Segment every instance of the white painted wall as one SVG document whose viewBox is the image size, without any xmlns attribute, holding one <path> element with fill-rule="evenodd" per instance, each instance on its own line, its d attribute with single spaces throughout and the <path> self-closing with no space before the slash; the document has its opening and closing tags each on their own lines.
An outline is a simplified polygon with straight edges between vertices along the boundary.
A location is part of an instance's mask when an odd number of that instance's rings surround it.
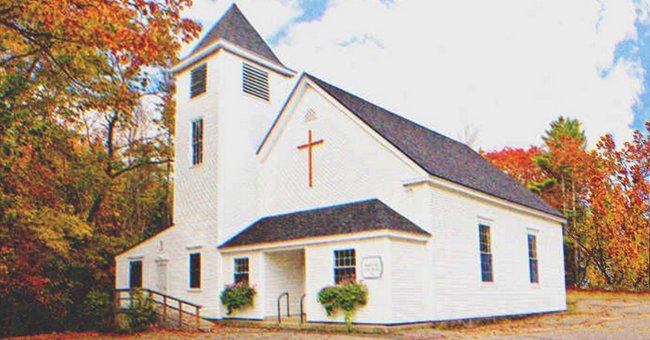
<svg viewBox="0 0 650 340">
<path fill-rule="evenodd" d="M 221 244 L 250 224 L 258 218 L 258 207 L 259 197 L 257 183 L 259 164 L 256 151 L 263 137 L 277 115 L 292 87 L 295 80 L 279 74 L 250 62 L 248 63 L 269 72 L 271 100 L 268 102 L 242 92 L 242 66 L 244 59 L 224 50 L 219 57 L 220 66 L 218 80 L 220 93 L 216 100 L 221 114 L 218 119 L 219 129 L 217 150 L 219 170 L 217 176 L 212 179 L 218 185 L 218 221 L 220 232 L 216 243 Z"/>
<path fill-rule="evenodd" d="M 353 316 L 353 321 L 360 323 L 391 323 L 391 296 L 392 268 L 391 259 L 386 256 L 390 251 L 390 241 L 386 238 L 351 241 L 342 241 L 311 246 L 306 248 L 306 292 L 305 307 L 308 322 L 344 322 L 344 316 L 341 311 L 331 317 L 327 316 L 325 309 L 317 301 L 317 294 L 322 288 L 334 285 L 334 250 L 355 248 L 357 264 L 356 268 L 357 276 L 368 288 L 369 295 L 367 305 L 359 307 Z M 384 274 L 381 279 L 362 280 L 360 270 L 361 258 L 370 256 L 381 256 L 384 261 Z"/>
<path fill-rule="evenodd" d="M 260 153 L 262 163 L 258 183 L 260 194 L 260 216 L 271 215 L 333 205 L 372 198 L 378 198 L 426 230 L 430 227 L 430 213 L 427 208 L 428 197 L 404 189 L 401 182 L 414 177 L 421 176 L 425 173 L 400 154 L 384 146 L 382 140 L 355 117 L 342 113 L 338 107 L 308 85 L 283 118 Z M 313 150 L 314 185 L 311 189 L 308 184 L 308 154 L 306 150 L 297 150 L 298 146 L 308 142 L 308 130 L 312 130 L 314 140 L 323 139 L 324 143 Z M 317 120 L 305 122 L 305 113 L 311 108 L 316 112 Z"/>
<path fill-rule="evenodd" d="M 218 306 L 214 301 L 220 290 L 218 280 L 219 276 L 216 264 L 220 255 L 215 247 L 207 245 L 197 245 L 194 241 L 192 235 L 182 228 L 172 227 L 116 257 L 116 288 L 129 288 L 129 261 L 142 258 L 143 264 L 143 287 L 157 291 L 158 281 L 157 260 L 162 259 L 167 260 L 167 294 L 172 296 L 204 306 L 201 312 L 205 317 L 218 317 Z M 189 255 L 196 252 L 201 253 L 201 289 L 189 289 Z"/>
<path fill-rule="evenodd" d="M 432 319 L 433 292 L 433 281 L 431 274 L 432 253 L 431 248 L 432 240 L 425 244 L 417 243 L 401 240 L 391 240 L 388 261 L 390 263 L 391 277 L 391 290 L 390 299 L 391 307 L 390 323 L 404 323 L 420 321 L 427 321 Z"/>
<path fill-rule="evenodd" d="M 223 271 L 224 286 L 234 283 L 234 258 L 249 257 L 249 282 L 250 286 L 255 288 L 257 293 L 254 299 L 253 306 L 237 309 L 230 315 L 226 315 L 225 307 L 221 306 L 220 298 L 217 299 L 223 317 L 249 319 L 258 319 L 260 320 L 264 318 L 264 305 L 265 297 L 263 272 L 260 268 L 264 268 L 264 255 L 260 252 L 256 251 L 252 252 L 233 253 L 223 255 L 224 266 Z"/>
<path fill-rule="evenodd" d="M 438 187 L 423 187 L 415 190 L 425 190 L 431 192 L 434 221 L 432 249 L 433 253 L 432 272 L 428 274 L 433 284 L 434 319 L 442 320 L 566 310 L 566 299 L 564 281 L 562 227 L 560 223 L 536 217 Z M 480 222 L 491 225 L 494 283 L 481 282 L 478 226 Z M 540 284 L 531 284 L 529 280 L 527 238 L 528 228 L 533 228 L 537 234 Z"/>
</svg>

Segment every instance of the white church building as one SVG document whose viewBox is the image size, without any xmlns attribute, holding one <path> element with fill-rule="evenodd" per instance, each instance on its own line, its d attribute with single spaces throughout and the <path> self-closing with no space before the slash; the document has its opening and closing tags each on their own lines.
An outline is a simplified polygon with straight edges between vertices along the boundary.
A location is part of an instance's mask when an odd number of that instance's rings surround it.
<svg viewBox="0 0 650 340">
<path fill-rule="evenodd" d="M 368 286 L 368 302 L 352 316 L 355 323 L 388 325 L 550 312 L 566 310 L 563 252 L 563 216 L 467 146 L 384 109 L 307 73 L 300 74 L 283 64 L 234 4 L 191 52 L 172 69 L 177 86 L 176 107 L 174 225 L 116 256 L 116 288 L 143 287 L 203 306 L 200 316 L 211 319 L 236 318 L 258 320 L 277 317 L 277 299 L 283 291 L 289 293 L 291 314 L 298 314 L 302 296 L 306 322 L 343 322 L 342 312 L 329 318 L 317 299 L 319 290 L 350 277 Z M 226 285 L 245 280 L 257 290 L 253 305 L 227 315 L 219 297 Z"/>
</svg>

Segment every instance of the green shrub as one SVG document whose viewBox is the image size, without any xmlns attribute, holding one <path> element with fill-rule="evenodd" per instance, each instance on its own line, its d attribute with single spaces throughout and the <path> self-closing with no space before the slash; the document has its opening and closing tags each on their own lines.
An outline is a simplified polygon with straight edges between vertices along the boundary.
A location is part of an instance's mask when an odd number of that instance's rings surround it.
<svg viewBox="0 0 650 340">
<path fill-rule="evenodd" d="M 366 285 L 352 281 L 348 281 L 335 286 L 324 287 L 318 294 L 318 301 L 325 309 L 328 315 L 331 316 L 335 310 L 340 309 L 344 311 L 345 321 L 349 332 L 352 330 L 352 315 L 358 305 L 364 305 L 367 303 L 368 291 Z"/>
<path fill-rule="evenodd" d="M 86 296 L 82 309 L 83 319 L 83 325 L 80 326 L 84 329 L 87 329 L 101 331 L 108 331 L 114 327 L 115 313 L 115 307 L 114 302 L 110 293 L 100 290 L 95 289 L 90 291 Z"/>
<path fill-rule="evenodd" d="M 241 282 L 236 284 L 226 286 L 226 287 L 222 292 L 220 297 L 223 305 L 226 306 L 227 311 L 227 315 L 229 315 L 236 309 L 244 307 L 253 305 L 253 299 L 256 293 L 255 289 L 253 287 L 249 286 L 247 282 Z"/>
<path fill-rule="evenodd" d="M 156 313 L 153 305 L 154 303 L 152 297 L 140 290 L 132 290 L 131 293 L 130 306 L 125 312 L 126 318 L 128 322 L 128 329 L 124 329 L 122 325 L 120 331 L 134 333 L 144 331 L 150 325 L 156 322 Z"/>
</svg>

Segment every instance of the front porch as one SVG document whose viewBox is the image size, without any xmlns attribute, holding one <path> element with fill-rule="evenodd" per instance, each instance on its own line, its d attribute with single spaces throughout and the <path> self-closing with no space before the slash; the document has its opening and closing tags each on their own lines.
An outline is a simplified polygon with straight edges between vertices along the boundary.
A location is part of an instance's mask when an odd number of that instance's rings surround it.
<svg viewBox="0 0 650 340">
<path fill-rule="evenodd" d="M 335 285 L 347 279 L 362 282 L 368 289 L 367 305 L 358 306 L 353 316 L 353 322 L 371 324 L 393 324 L 431 320 L 431 311 L 427 303 L 430 299 L 431 290 L 425 288 L 429 279 L 423 270 L 409 264 L 412 259 L 428 267 L 431 253 L 426 248 L 431 235 L 378 200 L 369 200 L 263 218 L 222 244 L 219 249 L 223 256 L 225 285 L 238 282 L 244 277 L 256 291 L 252 306 L 237 310 L 224 318 L 254 320 L 280 323 L 288 316 L 303 316 L 303 321 L 311 323 L 344 323 L 344 313 L 340 311 L 328 316 L 325 309 L 318 301 L 318 294 L 323 288 Z"/>
</svg>

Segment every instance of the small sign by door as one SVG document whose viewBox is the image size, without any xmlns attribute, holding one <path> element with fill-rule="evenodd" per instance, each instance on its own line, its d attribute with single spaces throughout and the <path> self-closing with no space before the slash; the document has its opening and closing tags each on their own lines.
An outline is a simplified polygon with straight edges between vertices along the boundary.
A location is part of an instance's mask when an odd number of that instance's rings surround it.
<svg viewBox="0 0 650 340">
<path fill-rule="evenodd" d="M 383 265 L 382 260 L 380 256 L 373 256 L 367 257 L 362 258 L 361 266 L 362 276 L 365 279 L 377 279 L 382 277 L 383 269 Z"/>
</svg>

